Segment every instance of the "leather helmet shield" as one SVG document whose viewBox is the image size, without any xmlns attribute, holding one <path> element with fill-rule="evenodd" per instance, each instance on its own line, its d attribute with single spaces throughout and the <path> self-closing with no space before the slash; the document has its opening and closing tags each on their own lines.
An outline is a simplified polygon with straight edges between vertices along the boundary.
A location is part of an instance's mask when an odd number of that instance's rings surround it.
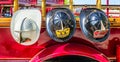
<svg viewBox="0 0 120 62">
<path fill-rule="evenodd" d="M 40 35 L 41 23 L 41 14 L 39 10 L 35 9 L 26 9 L 22 10 L 18 10 L 17 12 L 15 12 L 12 18 L 11 25 L 10 30 L 11 28 L 11 32 L 13 37 L 16 41 L 17 42 L 20 44 L 25 45 L 31 45 L 35 43 L 38 39 Z"/>
<path fill-rule="evenodd" d="M 109 35 L 110 31 L 110 24 L 108 19 L 104 12 L 98 9 L 94 8 L 89 8 L 81 10 L 80 17 L 80 24 L 82 31 L 86 37 L 92 41 L 99 42 L 101 42 L 107 39 Z"/>
<path fill-rule="evenodd" d="M 68 41 L 73 35 L 76 27 L 75 23 L 76 25 L 76 22 L 74 16 L 69 9 L 63 8 L 56 8 L 48 12 L 46 21 L 46 25 L 47 31 L 50 37 L 54 40 L 58 42 L 63 42 Z"/>
</svg>

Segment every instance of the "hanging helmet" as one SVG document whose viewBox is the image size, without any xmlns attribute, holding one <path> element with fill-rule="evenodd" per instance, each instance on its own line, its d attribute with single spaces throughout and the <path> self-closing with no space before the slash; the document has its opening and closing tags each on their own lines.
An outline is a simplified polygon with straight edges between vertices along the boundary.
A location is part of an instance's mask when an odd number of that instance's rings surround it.
<svg viewBox="0 0 120 62">
<path fill-rule="evenodd" d="M 40 35 L 41 23 L 41 14 L 39 10 L 35 9 L 26 9 L 24 10 L 19 10 L 16 12 L 14 14 L 12 18 L 11 25 L 11 27 L 10 27 L 12 35 L 16 42 L 20 43 L 18 44 L 27 45 L 31 45 L 35 43 L 38 39 Z"/>
<path fill-rule="evenodd" d="M 55 9 L 54 9 L 48 12 L 47 17 L 47 18 L 46 22 L 47 20 L 46 25 L 47 31 L 50 37 L 54 40 L 58 42 L 62 42 L 67 41 L 73 36 L 75 30 L 76 24 L 75 26 L 76 22 L 74 16 L 71 12 L 70 10 L 63 8 L 57 8 Z"/>
<path fill-rule="evenodd" d="M 82 31 L 88 39 L 93 40 L 91 41 L 96 41 L 100 42 L 106 40 L 110 32 L 110 24 L 108 19 L 104 12 L 98 9 L 94 8 L 88 8 L 86 9 L 81 11 L 80 16 L 80 24 Z"/>
</svg>

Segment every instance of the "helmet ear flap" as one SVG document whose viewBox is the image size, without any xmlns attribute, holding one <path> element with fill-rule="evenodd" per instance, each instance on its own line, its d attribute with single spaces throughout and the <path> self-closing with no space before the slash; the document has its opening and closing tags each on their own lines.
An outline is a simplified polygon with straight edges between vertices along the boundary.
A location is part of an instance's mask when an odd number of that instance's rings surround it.
<svg viewBox="0 0 120 62">
<path fill-rule="evenodd" d="M 64 42 L 69 40 L 73 35 L 75 31 L 76 26 L 76 22 L 74 16 L 70 10 L 65 8 L 56 8 L 54 9 L 53 9 L 47 13 L 46 24 L 46 28 L 49 35 L 52 39 L 58 42 Z"/>
<path fill-rule="evenodd" d="M 98 9 L 94 8 L 86 8 L 88 9 L 81 10 L 80 15 L 80 22 L 79 23 L 82 30 L 82 31 L 86 37 L 92 41 L 99 42 L 101 42 L 107 39 L 110 33 L 110 24 L 108 19 L 104 12 Z"/>
</svg>

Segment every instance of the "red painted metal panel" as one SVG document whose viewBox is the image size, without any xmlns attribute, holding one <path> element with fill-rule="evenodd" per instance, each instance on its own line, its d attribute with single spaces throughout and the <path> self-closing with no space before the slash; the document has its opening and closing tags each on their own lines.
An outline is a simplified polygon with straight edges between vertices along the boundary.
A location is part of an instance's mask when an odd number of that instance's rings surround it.
<svg viewBox="0 0 120 62">
<path fill-rule="evenodd" d="M 43 48 L 43 47 L 38 45 L 38 43 L 33 44 L 35 45 L 28 46 L 24 46 L 19 44 L 14 40 L 12 36 L 9 28 L 0 28 L 0 59 L 5 59 L 9 58 L 7 59 L 14 58 L 31 58 Z"/>
<path fill-rule="evenodd" d="M 12 4 L 12 0 L 0 0 L 0 4 Z"/>
<path fill-rule="evenodd" d="M 66 43 L 64 44 L 60 44 L 49 47 L 45 49 L 34 57 L 31 61 L 32 62 L 44 62 L 46 60 L 56 57 L 70 55 L 84 56 L 87 57 L 94 59 L 100 62 L 108 62 L 108 60 L 102 55 L 103 54 L 94 49 L 88 46 L 87 46 L 80 44 L 70 43 Z"/>
<path fill-rule="evenodd" d="M 117 52 L 116 56 L 117 58 L 117 62 L 120 62 L 120 45 L 117 45 Z"/>
<path fill-rule="evenodd" d="M 40 37 L 37 42 L 38 43 L 33 44 L 35 45 L 27 46 L 23 46 L 19 44 L 16 42 L 15 41 L 12 36 L 9 28 L 0 28 L 0 59 L 5 58 L 31 58 L 39 52 L 43 50 L 42 49 L 46 48 L 51 47 L 58 44 L 59 45 L 67 43 L 74 43 L 90 46 L 87 48 L 91 47 L 89 48 L 93 48 L 99 51 L 108 57 L 112 57 L 116 55 L 116 45 L 120 45 L 120 28 L 111 28 L 111 32 L 109 37 L 106 41 L 102 42 L 94 42 L 90 41 L 86 38 L 84 36 L 80 29 L 81 28 L 76 29 L 76 31 L 73 37 L 67 42 L 63 43 L 59 43 L 52 40 L 51 39 L 48 35 L 45 29 L 43 28 L 41 29 L 41 33 Z M 45 55 L 48 55 L 46 54 L 51 52 L 51 50 L 50 50 L 49 49 Z M 73 48 L 74 46 L 75 45 L 71 46 Z M 73 49 L 72 51 L 74 51 Z"/>
</svg>

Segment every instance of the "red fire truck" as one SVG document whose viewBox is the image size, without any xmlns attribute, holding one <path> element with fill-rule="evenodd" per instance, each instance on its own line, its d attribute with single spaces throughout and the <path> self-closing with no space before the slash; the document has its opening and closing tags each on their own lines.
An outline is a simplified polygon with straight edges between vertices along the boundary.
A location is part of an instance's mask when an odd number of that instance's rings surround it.
<svg viewBox="0 0 120 62">
<path fill-rule="evenodd" d="M 113 62 L 120 62 L 120 39 L 119 35 L 120 35 L 119 29 L 119 25 L 115 26 L 110 26 L 111 21 L 115 20 L 107 17 L 103 11 L 98 8 L 88 8 L 82 9 L 82 10 L 79 16 L 81 20 L 76 21 L 72 12 L 73 11 L 66 8 L 57 8 L 53 9 L 49 8 L 46 16 L 44 20 L 44 17 L 46 10 L 44 12 L 45 6 L 45 2 L 46 1 L 42 0 L 41 11 L 38 9 L 24 9 L 18 10 L 19 5 L 18 0 L 0 0 L 0 14 L 4 13 L 3 12 L 3 7 L 8 6 L 6 7 L 7 9 L 9 5 L 9 14 L 11 14 L 11 17 L 1 16 L 0 21 L 0 61 L 18 61 L 25 62 L 23 61 L 38 62 Z M 20 2 L 25 1 L 34 5 L 35 5 L 37 1 L 35 0 L 20 0 Z M 120 18 L 114 19 L 118 21 L 120 20 Z M 59 2 L 63 4 L 63 0 Z M 70 3 L 70 8 L 72 8 L 71 5 Z M 53 0 L 48 0 L 51 1 Z M 54 0 L 57 1 L 59 0 Z"/>
</svg>

